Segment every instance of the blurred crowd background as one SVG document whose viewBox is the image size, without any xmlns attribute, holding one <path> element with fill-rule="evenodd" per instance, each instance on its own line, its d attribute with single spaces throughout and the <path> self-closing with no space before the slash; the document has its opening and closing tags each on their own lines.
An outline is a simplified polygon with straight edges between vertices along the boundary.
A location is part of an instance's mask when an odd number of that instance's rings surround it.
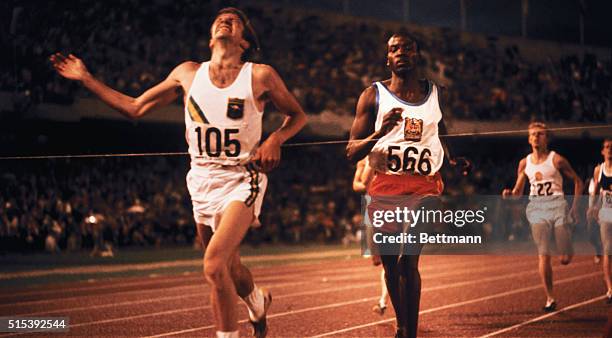
<svg viewBox="0 0 612 338">
<path fill-rule="evenodd" d="M 120 91 L 136 95 L 165 78 L 176 65 L 187 60 L 206 60 L 209 56 L 209 29 L 214 13 L 213 6 L 196 1 L 154 1 L 144 2 L 132 0 L 94 1 L 79 0 L 66 2 L 8 1 L 0 3 L 0 18 L 5 27 L 0 37 L 3 46 L 14 49 L 12 53 L 1 53 L 0 90 L 15 91 L 21 94 L 17 105 L 22 109 L 39 102 L 72 103 L 75 97 L 87 95 L 79 86 L 55 75 L 46 60 L 54 52 L 74 53 L 84 60 L 94 75 Z M 612 121 L 611 90 L 611 64 L 592 55 L 561 56 L 541 62 L 530 62 L 523 58 L 519 46 L 512 46 L 499 51 L 493 39 L 486 48 L 462 43 L 457 30 L 428 30 L 427 36 L 414 32 L 421 41 L 426 70 L 429 76 L 451 88 L 449 117 L 484 120 L 528 120 L 536 117 L 551 121 Z M 258 59 L 275 67 L 308 113 L 317 115 L 327 110 L 340 115 L 352 114 L 358 96 L 364 87 L 387 76 L 385 65 L 385 43 L 390 34 L 389 26 L 377 21 L 347 20 L 281 8 L 267 7 L 244 7 L 261 38 L 262 52 Z"/>
<path fill-rule="evenodd" d="M 191 203 L 184 180 L 190 163 L 185 156 L 172 157 L 34 160 L 4 162 L 0 179 L 0 251 L 73 251 L 85 248 L 93 250 L 94 254 L 112 253 L 112 248 L 135 246 L 154 247 L 193 244 L 195 237 L 195 226 L 192 215 Z M 343 146 L 313 146 L 302 148 L 284 148 L 281 166 L 269 174 L 269 186 L 265 196 L 259 227 L 251 229 L 245 240 L 254 245 L 266 243 L 358 243 L 362 223 L 361 196 L 352 191 L 354 167 L 345 160 Z M 477 138 L 468 142 L 456 143 L 458 154 L 464 155 L 474 162 L 474 170 L 466 178 L 447 166 L 442 171 L 445 183 L 445 195 L 453 197 L 487 195 L 498 195 L 504 187 L 511 187 L 515 178 L 516 164 L 529 150 L 526 140 L 497 141 Z M 516 209 L 505 204 L 506 210 L 495 211 L 495 217 L 504 221 L 486 225 L 477 231 L 494 240 L 525 239 L 529 234 L 524 217 L 524 204 Z M 580 176 L 586 179 L 592 171 L 600 144 L 591 141 L 582 156 L 568 156 Z M 553 144 L 553 149 L 563 150 L 572 147 L 572 142 Z M 479 152 L 470 151 L 477 143 Z"/>
<path fill-rule="evenodd" d="M 18 115 L 43 102 L 69 106 L 78 98 L 90 95 L 77 84 L 58 78 L 45 59 L 56 50 L 82 57 L 95 76 L 122 92 L 136 96 L 165 77 L 179 62 L 209 58 L 208 30 L 215 11 L 197 1 L 78 1 L 63 2 L 11 1 L 0 2 L 0 42 L 6 49 L 0 56 L 0 91 L 11 94 L 11 107 L 0 107 L 0 118 Z M 186 157 L 152 157 L 58 160 L 6 161 L 0 163 L 0 252 L 63 251 L 91 249 L 93 254 L 112 255 L 112 248 L 134 246 L 192 245 L 195 235 L 190 199 L 184 182 L 189 163 Z M 592 54 L 563 56 L 536 63 L 523 57 L 519 45 L 500 49 L 493 38 L 486 47 L 462 43 L 457 30 L 446 29 L 418 32 L 427 76 L 450 88 L 445 117 L 474 121 L 528 121 L 536 118 L 551 122 L 612 122 L 612 64 Z M 385 44 L 391 30 L 384 22 L 318 15 L 285 8 L 244 7 L 260 36 L 262 51 L 256 60 L 274 65 L 308 114 L 317 115 L 327 113 L 351 117 L 360 92 L 371 83 L 387 77 Z M 282 166 L 271 173 L 260 226 L 246 236 L 249 243 L 355 242 L 359 237 L 361 199 L 351 189 L 354 167 L 345 160 L 343 148 L 338 145 L 284 149 Z M 495 195 L 514 182 L 517 161 L 528 151 L 526 140 L 472 138 L 459 142 L 458 152 L 474 161 L 475 170 L 466 178 L 448 169 L 443 170 L 447 195 Z M 580 142 L 581 150 L 567 155 L 583 178 L 587 178 L 598 158 L 599 142 L 592 140 L 559 140 L 560 153 Z M 503 239 L 529 235 L 514 224 L 524 223 L 520 212 L 508 217 L 508 224 L 499 224 L 488 235 Z M 22 136 L 5 124 L 1 139 L 5 149 L 23 147 Z M 97 129 L 91 126 L 71 142 L 91 151 L 86 134 Z M 165 127 L 140 125 L 143 134 L 160 135 Z M 32 148 L 45 144 L 45 137 L 33 132 Z M 181 150 L 183 140 L 179 137 L 171 140 Z M 150 145 L 145 138 L 138 142 Z"/>
</svg>

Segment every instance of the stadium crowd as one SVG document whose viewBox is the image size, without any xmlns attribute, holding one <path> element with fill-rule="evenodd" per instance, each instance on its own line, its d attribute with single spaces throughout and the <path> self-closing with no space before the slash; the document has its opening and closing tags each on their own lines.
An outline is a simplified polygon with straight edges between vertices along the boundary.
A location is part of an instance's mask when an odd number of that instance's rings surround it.
<svg viewBox="0 0 612 338">
<path fill-rule="evenodd" d="M 71 52 L 84 59 L 96 76 L 123 92 L 137 94 L 164 78 L 174 66 L 187 59 L 204 60 L 209 57 L 208 42 L 210 20 L 214 2 L 205 6 L 199 1 L 178 1 L 158 0 L 144 3 L 130 0 L 94 3 L 82 0 L 66 2 L 25 2 L 9 1 L 0 3 L 0 21 L 12 24 L 0 30 L 2 45 L 14 47 L 14 53 L 3 53 L 0 59 L 6 71 L 0 72 L 0 89 L 18 93 L 14 100 L 17 109 L 26 109 L 31 103 L 48 102 L 69 104 L 78 96 L 87 95 L 75 84 L 62 80 L 54 74 L 46 60 L 55 51 Z M 456 30 L 431 30 L 428 36 L 419 35 L 430 76 L 451 88 L 452 96 L 448 98 L 452 111 L 446 113 L 458 118 L 488 120 L 529 120 L 535 117 L 549 121 L 580 121 L 599 122 L 612 121 L 611 84 L 611 63 L 599 60 L 593 55 L 564 57 L 541 64 L 529 62 L 522 57 L 518 46 L 499 51 L 492 41 L 488 49 L 463 44 Z M 247 7 L 247 11 L 261 38 L 262 52 L 258 60 L 275 66 L 307 112 L 313 114 L 329 111 L 342 115 L 353 113 L 357 97 L 363 88 L 386 76 L 384 48 L 381 44 L 388 32 L 382 25 L 300 13 L 287 9 L 267 9 Z"/>
<path fill-rule="evenodd" d="M 14 95 L 14 111 L 21 112 L 31 105 L 46 102 L 69 105 L 78 97 L 88 95 L 79 86 L 59 78 L 45 60 L 54 51 L 72 52 L 82 58 L 96 76 L 121 91 L 136 95 L 165 77 L 175 65 L 187 59 L 204 60 L 209 57 L 208 30 L 214 9 L 197 1 L 158 0 L 147 2 L 124 0 L 97 2 L 80 0 L 64 2 L 34 2 L 6 1 L 0 3 L 0 22 L 7 23 L 0 28 L 0 43 L 13 49 L 13 53 L 0 53 L 0 90 Z M 31 162 L 11 162 L 0 170 L 0 251 L 49 251 L 91 249 L 97 254 L 110 253 L 109 247 L 191 244 L 195 237 L 191 206 L 185 184 L 187 159 L 154 157 L 134 159 L 51 160 Z M 612 64 L 597 59 L 592 55 L 565 57 L 542 64 L 525 61 L 517 47 L 499 51 L 493 43 L 486 49 L 462 44 L 457 31 L 433 29 L 428 36 L 419 35 L 429 77 L 450 88 L 448 117 L 472 120 L 524 120 L 612 122 Z M 284 9 L 265 9 L 251 7 L 246 9 L 261 37 L 262 52 L 258 60 L 274 65 L 309 115 L 330 112 L 340 115 L 352 115 L 360 92 L 374 81 L 387 77 L 383 42 L 389 31 L 381 25 L 307 14 Z M 361 219 L 359 197 L 350 190 L 354 168 L 345 161 L 342 149 L 307 149 L 283 155 L 282 166 L 272 173 L 261 219 L 262 227 L 253 229 L 246 239 L 252 243 L 271 242 L 300 243 L 309 241 L 326 242 L 355 241 Z M 477 169 L 467 178 L 445 170 L 446 194 L 453 195 L 497 194 L 512 181 L 514 173 L 482 153 L 478 159 L 471 155 Z"/>
<path fill-rule="evenodd" d="M 184 178 L 184 173 L 180 173 L 170 164 L 171 160 L 159 158 L 154 160 L 130 161 L 123 159 L 76 161 L 52 160 L 26 164 L 21 163 L 6 168 L 1 176 L 0 211 L 0 237 L 4 243 L 0 247 L 10 250 L 41 250 L 44 246 L 49 252 L 60 249 L 77 250 L 84 246 L 104 251 L 104 241 L 118 246 L 131 245 L 159 245 L 163 239 L 181 244 L 193 241 L 193 227 L 190 210 L 185 203 L 189 203 L 185 184 L 178 184 L 180 177 Z"/>
<path fill-rule="evenodd" d="M 185 178 L 188 167 L 188 158 L 149 157 L 64 160 L 45 160 L 30 162 L 6 162 L 0 177 L 0 251 L 50 251 L 90 249 L 95 254 L 111 253 L 111 247 L 184 245 L 194 243 L 195 229 Z M 320 146 L 284 152 L 281 166 L 269 174 L 269 185 L 260 219 L 261 227 L 253 228 L 247 236 L 248 243 L 347 243 L 359 241 L 360 226 L 362 221 L 360 196 L 352 191 L 353 166 L 344 160 L 343 148 L 335 146 Z M 514 179 L 514 171 L 499 165 L 499 160 L 485 153 L 479 157 L 471 157 L 475 164 L 475 170 L 466 178 L 447 167 L 443 170 L 446 196 L 496 195 Z M 496 224 L 497 229 L 488 229 L 490 237 L 503 238 L 514 235 L 508 225 Z M 582 174 L 588 172 L 582 164 L 577 167 Z M 512 217 L 501 217 L 513 223 Z"/>
<path fill-rule="evenodd" d="M 90 248 L 103 255 L 111 247 L 189 244 L 194 241 L 195 229 L 188 192 L 184 180 L 189 165 L 186 159 L 154 157 L 141 159 L 123 158 L 80 160 L 54 160 L 25 163 L 15 162 L 4 167 L 0 179 L 0 251 L 78 250 L 82 248 Z M 336 242 L 348 232 L 355 232 L 360 222 L 359 216 L 360 208 L 359 197 L 351 193 L 352 174 L 346 161 L 321 161 L 328 165 L 313 171 L 313 175 L 305 175 L 301 169 L 311 165 L 313 157 L 324 157 L 329 153 L 314 151 L 303 157 L 288 155 L 282 166 L 273 172 L 260 222 L 265 226 L 253 230 L 248 239 L 251 243 L 270 242 L 302 243 L 311 241 Z M 341 176 L 331 178 L 332 172 L 346 172 Z M 334 156 L 343 156 L 335 151 Z"/>
</svg>

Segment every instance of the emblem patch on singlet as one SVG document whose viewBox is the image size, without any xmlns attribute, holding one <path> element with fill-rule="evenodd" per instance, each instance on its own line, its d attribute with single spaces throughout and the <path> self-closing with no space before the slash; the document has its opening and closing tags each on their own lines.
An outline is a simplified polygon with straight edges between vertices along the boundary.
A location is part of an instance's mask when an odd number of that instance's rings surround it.
<svg viewBox="0 0 612 338">
<path fill-rule="evenodd" d="M 422 136 L 423 126 L 423 119 L 407 118 L 403 119 L 405 123 L 404 130 L 404 139 L 407 141 L 420 141 Z"/>
<path fill-rule="evenodd" d="M 228 100 L 227 113 L 227 117 L 231 118 L 232 119 L 240 119 L 243 117 L 244 113 L 244 99 L 236 98 L 229 98 Z"/>
<path fill-rule="evenodd" d="M 541 172 L 537 172 L 536 171 L 535 176 L 536 181 L 539 181 L 543 179 L 543 174 Z"/>
</svg>

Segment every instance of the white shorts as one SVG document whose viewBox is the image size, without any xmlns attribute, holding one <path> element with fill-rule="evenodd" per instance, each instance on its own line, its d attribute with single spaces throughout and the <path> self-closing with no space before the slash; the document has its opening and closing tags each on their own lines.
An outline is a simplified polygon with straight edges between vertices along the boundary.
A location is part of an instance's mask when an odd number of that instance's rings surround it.
<svg viewBox="0 0 612 338">
<path fill-rule="evenodd" d="M 538 197 L 531 199 L 527 206 L 526 211 L 527 219 L 531 225 L 538 224 L 547 224 L 554 227 L 561 226 L 571 223 L 568 213 L 568 207 L 564 196 L 546 196 L 544 197 Z"/>
<path fill-rule="evenodd" d="M 600 224 L 605 223 L 612 223 L 612 208 L 602 207 L 604 208 L 600 208 L 598 214 L 598 221 Z"/>
<path fill-rule="evenodd" d="M 255 220 L 259 216 L 267 184 L 267 175 L 256 171 L 251 165 L 224 166 L 212 164 L 205 166 L 193 166 L 187 175 L 187 186 L 191 197 L 195 222 L 210 226 L 214 232 L 221 219 L 222 214 L 230 202 L 237 201 L 244 202 L 248 207 L 253 206 Z"/>
</svg>

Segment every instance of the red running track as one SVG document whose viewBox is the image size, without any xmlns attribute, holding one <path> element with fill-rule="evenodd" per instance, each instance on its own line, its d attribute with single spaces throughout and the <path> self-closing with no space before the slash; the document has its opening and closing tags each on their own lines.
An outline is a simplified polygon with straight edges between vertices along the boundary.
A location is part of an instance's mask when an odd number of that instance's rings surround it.
<svg viewBox="0 0 612 338">
<path fill-rule="evenodd" d="M 548 314 L 540 311 L 545 299 L 537 273 L 537 258 L 530 256 L 422 256 L 420 264 L 423 286 L 419 335 L 423 337 L 601 337 L 611 308 L 604 300 L 605 289 L 600 265 L 593 265 L 591 257 L 579 256 L 569 266 L 554 265 L 555 291 L 558 302 L 558 311 Z M 208 288 L 200 274 L 110 279 L 91 282 L 75 282 L 37 287 L 5 288 L 0 291 L 0 316 L 65 316 L 70 318 L 70 331 L 65 333 L 25 334 L 16 336 L 71 336 L 212 337 L 215 332 L 208 297 Z M 369 260 L 359 258 L 298 265 L 288 264 L 252 269 L 256 282 L 272 291 L 274 300 L 268 316 L 269 337 L 393 337 L 395 320 L 391 309 L 382 317 L 370 311 L 379 296 L 379 268 L 372 266 Z M 250 328 L 244 319 L 240 324 L 241 336 L 249 336 Z M 240 317 L 246 319 L 246 309 L 239 303 Z"/>
</svg>

